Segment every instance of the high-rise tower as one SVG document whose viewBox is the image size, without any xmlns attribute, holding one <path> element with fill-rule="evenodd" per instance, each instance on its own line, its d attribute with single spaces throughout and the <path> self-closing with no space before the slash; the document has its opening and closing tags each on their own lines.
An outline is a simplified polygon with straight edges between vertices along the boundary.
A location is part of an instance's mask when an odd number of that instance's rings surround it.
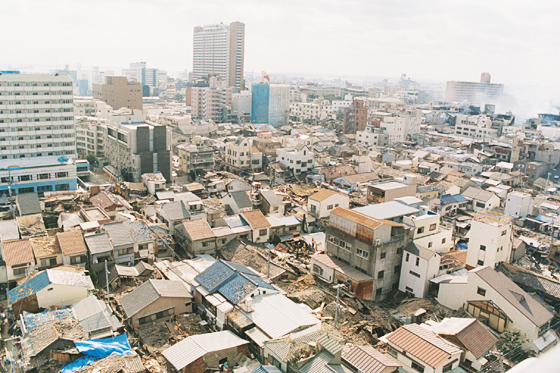
<svg viewBox="0 0 560 373">
<path fill-rule="evenodd" d="M 238 22 L 234 22 L 228 25 L 222 23 L 218 24 L 194 27 L 193 60 L 193 80 L 201 79 L 211 74 L 218 74 L 222 80 L 226 81 L 229 87 L 236 87 L 242 89 L 244 84 L 243 80 L 244 66 L 244 46 L 245 24 Z"/>
</svg>

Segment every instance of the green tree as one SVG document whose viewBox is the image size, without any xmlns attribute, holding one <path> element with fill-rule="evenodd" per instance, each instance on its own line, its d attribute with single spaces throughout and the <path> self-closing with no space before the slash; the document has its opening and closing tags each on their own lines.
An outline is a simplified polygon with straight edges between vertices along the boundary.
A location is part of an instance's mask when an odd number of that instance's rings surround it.
<svg viewBox="0 0 560 373">
<path fill-rule="evenodd" d="M 97 162 L 98 164 L 97 157 L 93 154 L 88 154 L 86 157 L 86 159 L 92 167 L 97 167 Z"/>
<path fill-rule="evenodd" d="M 174 98 L 175 98 L 176 101 L 182 101 L 184 100 L 184 96 L 181 94 L 177 93 Z"/>
<path fill-rule="evenodd" d="M 502 335 L 502 340 L 498 344 L 498 349 L 504 354 L 506 354 L 521 347 L 524 343 L 528 341 L 525 334 L 520 331 L 516 329 L 512 329 L 514 330 L 509 330 L 505 331 Z"/>
</svg>

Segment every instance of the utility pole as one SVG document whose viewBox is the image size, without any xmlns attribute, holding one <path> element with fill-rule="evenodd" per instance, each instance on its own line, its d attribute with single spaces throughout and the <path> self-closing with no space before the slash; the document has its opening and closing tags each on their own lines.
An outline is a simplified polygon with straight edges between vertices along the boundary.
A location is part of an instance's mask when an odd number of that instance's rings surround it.
<svg viewBox="0 0 560 373">
<path fill-rule="evenodd" d="M 339 303 L 339 300 L 340 288 L 345 286 L 343 285 L 345 284 L 338 284 L 333 287 L 337 289 L 336 301 L 335 320 L 335 328 L 337 328 L 338 322 Z"/>
<path fill-rule="evenodd" d="M 107 303 L 110 308 L 109 290 L 109 282 L 108 269 L 107 260 L 105 260 L 105 269 L 106 283 L 107 299 Z"/>
<path fill-rule="evenodd" d="M 270 281 L 270 253 L 271 249 L 269 248 L 267 248 L 267 276 Z"/>
</svg>

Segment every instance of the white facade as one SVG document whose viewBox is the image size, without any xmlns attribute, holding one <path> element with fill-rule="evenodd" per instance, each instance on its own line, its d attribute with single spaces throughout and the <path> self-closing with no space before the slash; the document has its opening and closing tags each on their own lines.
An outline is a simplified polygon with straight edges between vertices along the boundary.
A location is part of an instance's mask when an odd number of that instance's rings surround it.
<svg viewBox="0 0 560 373">
<path fill-rule="evenodd" d="M 294 148 L 277 148 L 277 160 L 285 167 L 289 170 L 293 172 L 294 175 L 299 175 L 299 174 L 311 171 L 314 167 L 314 155 L 313 151 L 307 148 L 307 146 L 298 146 Z"/>
<path fill-rule="evenodd" d="M 103 157 L 103 138 L 106 131 L 106 123 L 104 119 L 88 117 L 88 118 L 83 117 L 77 119 L 76 126 L 76 146 L 78 154 L 84 159 L 87 155 L 92 154 L 98 157 Z"/>
<path fill-rule="evenodd" d="M 429 286 L 429 280 L 438 276 L 440 267 L 441 259 L 440 254 L 424 248 L 420 248 L 416 254 L 410 251 L 405 248 L 401 267 L 401 274 L 399 282 L 399 290 L 406 293 L 410 293 L 419 298 L 423 298 L 428 294 Z"/>
<path fill-rule="evenodd" d="M 301 120 L 321 120 L 325 119 L 333 114 L 333 107 L 328 100 L 315 100 L 311 103 L 303 102 L 295 102 L 290 105 L 290 116 L 294 116 Z"/>
<path fill-rule="evenodd" d="M 420 113 L 420 111 L 409 111 L 400 116 L 385 116 L 380 124 L 380 127 L 383 133 L 389 135 L 389 143 L 393 143 L 405 141 L 409 135 L 419 133 L 422 120 Z"/>
<path fill-rule="evenodd" d="M 501 216 L 497 218 L 479 218 L 475 217 L 471 222 L 471 227 L 468 233 L 469 239 L 466 266 L 472 268 L 479 266 L 491 266 L 493 269 L 499 262 L 510 262 L 513 238 L 513 230 L 509 217 L 505 216 Z"/>
<path fill-rule="evenodd" d="M 228 142 L 225 147 L 225 156 L 226 164 L 237 169 L 246 169 L 244 168 L 259 169 L 262 167 L 262 154 L 260 152 L 253 154 L 252 145 L 252 140 L 247 138 L 241 137 L 232 142 Z"/>
<path fill-rule="evenodd" d="M 455 125 L 455 134 L 469 137 L 476 140 L 485 141 L 492 139 L 496 139 L 498 136 L 498 130 L 492 128 L 492 120 L 484 115 L 471 116 L 467 115 L 457 115 Z"/>
<path fill-rule="evenodd" d="M 238 93 L 233 93 L 232 98 L 232 110 L 235 115 L 239 116 L 246 115 L 250 116 L 252 107 L 252 94 L 250 90 L 245 90 Z"/>
<path fill-rule="evenodd" d="M 62 307 L 68 306 L 78 302 L 88 297 L 89 287 L 56 284 L 52 284 L 36 293 L 39 308 L 41 308 Z"/>
<path fill-rule="evenodd" d="M 353 100 L 333 100 L 332 103 L 332 109 L 333 113 L 343 112 L 342 111 L 342 109 L 351 107 L 353 103 Z"/>
<path fill-rule="evenodd" d="M 77 186 L 75 167 L 70 161 L 76 158 L 76 143 L 72 81 L 69 75 L 1 74 L 0 79 L 0 169 L 5 169 L 0 174 L 0 190 L 7 190 L 10 184 L 20 192 L 37 192 L 75 190 Z"/>
<path fill-rule="evenodd" d="M 507 193 L 507 197 L 505 207 L 505 213 L 512 216 L 516 218 L 524 218 L 533 213 L 533 204 L 532 198 L 530 194 L 515 191 L 508 194 Z"/>
<path fill-rule="evenodd" d="M 382 133 L 380 129 L 368 125 L 365 130 L 356 132 L 356 143 L 367 148 L 378 146 L 387 146 L 389 142 L 389 135 Z"/>
<path fill-rule="evenodd" d="M 346 195 L 340 193 L 336 193 L 320 201 L 317 201 L 310 198 L 309 197 L 307 206 L 308 210 L 308 213 L 312 215 L 317 218 L 325 218 L 330 215 L 330 211 L 337 207 L 349 208 L 349 197 Z"/>
</svg>

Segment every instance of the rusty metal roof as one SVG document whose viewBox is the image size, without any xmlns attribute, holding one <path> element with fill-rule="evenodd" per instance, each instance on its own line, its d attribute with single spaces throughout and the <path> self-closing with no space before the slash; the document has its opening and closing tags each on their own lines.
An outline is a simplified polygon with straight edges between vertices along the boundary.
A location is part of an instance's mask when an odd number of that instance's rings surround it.
<svg viewBox="0 0 560 373">
<path fill-rule="evenodd" d="M 461 352 L 460 348 L 446 341 L 435 333 L 424 328 L 416 324 L 409 324 L 401 327 L 385 337 L 390 343 L 405 351 L 409 355 L 413 356 L 431 367 L 436 368 L 449 359 L 454 354 Z"/>
</svg>

